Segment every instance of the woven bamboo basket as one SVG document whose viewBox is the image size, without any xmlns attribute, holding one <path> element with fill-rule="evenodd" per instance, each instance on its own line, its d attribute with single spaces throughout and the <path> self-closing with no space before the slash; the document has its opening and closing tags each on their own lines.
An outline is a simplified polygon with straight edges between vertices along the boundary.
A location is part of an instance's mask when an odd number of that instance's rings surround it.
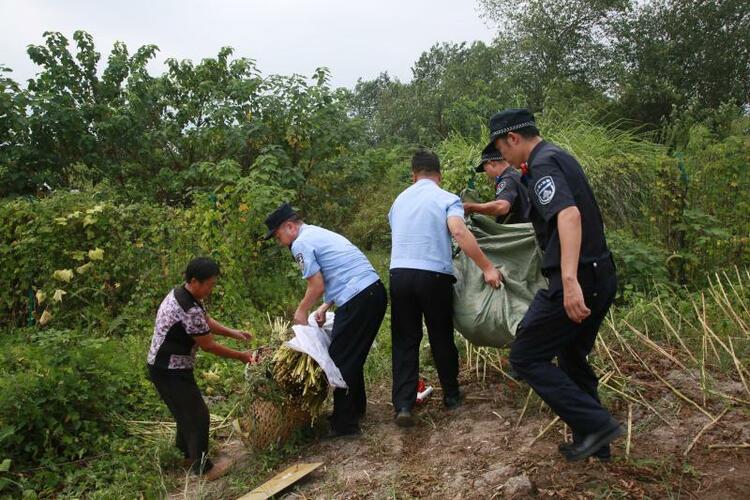
<svg viewBox="0 0 750 500">
<path fill-rule="evenodd" d="M 295 431 L 311 424 L 311 415 L 296 405 L 291 404 L 288 400 L 276 401 L 260 398 L 256 398 L 246 406 L 242 414 L 235 422 L 235 428 L 244 444 L 248 447 L 257 450 L 264 450 L 282 445 L 293 435 Z"/>
</svg>

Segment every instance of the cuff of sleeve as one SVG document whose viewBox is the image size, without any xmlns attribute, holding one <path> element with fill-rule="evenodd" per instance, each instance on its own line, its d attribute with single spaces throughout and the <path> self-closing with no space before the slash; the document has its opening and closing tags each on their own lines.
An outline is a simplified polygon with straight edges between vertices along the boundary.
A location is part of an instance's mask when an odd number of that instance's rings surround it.
<svg viewBox="0 0 750 500">
<path fill-rule="evenodd" d="M 516 198 L 516 195 L 511 193 L 506 194 L 502 193 L 501 195 L 497 197 L 495 201 L 505 201 L 511 204 L 512 205 Z"/>
<path fill-rule="evenodd" d="M 308 271 L 303 273 L 303 277 L 304 279 L 308 279 L 313 276 L 319 272 L 320 272 L 320 267 L 316 262 Z"/>
<path fill-rule="evenodd" d="M 574 202 L 567 203 L 562 203 L 557 206 L 552 210 L 546 211 L 544 214 L 544 218 L 546 222 L 551 221 L 558 213 L 567 208 L 574 206 L 576 206 Z"/>
</svg>

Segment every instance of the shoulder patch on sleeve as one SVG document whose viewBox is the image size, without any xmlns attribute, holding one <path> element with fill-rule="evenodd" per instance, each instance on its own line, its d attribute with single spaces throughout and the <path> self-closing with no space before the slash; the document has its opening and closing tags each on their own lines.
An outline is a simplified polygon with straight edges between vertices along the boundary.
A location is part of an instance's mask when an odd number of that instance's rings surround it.
<svg viewBox="0 0 750 500">
<path fill-rule="evenodd" d="M 540 204 L 543 205 L 547 205 L 553 198 L 555 194 L 556 190 L 555 184 L 553 178 L 550 176 L 545 176 L 540 179 L 535 183 L 534 187 L 534 191 Z"/>
<path fill-rule="evenodd" d="M 507 181 L 504 179 L 497 184 L 496 189 L 496 195 L 497 195 L 503 192 L 507 186 Z"/>
<path fill-rule="evenodd" d="M 295 255 L 295 259 L 301 271 L 304 272 L 305 264 L 304 259 L 304 255 L 300 252 Z"/>
</svg>

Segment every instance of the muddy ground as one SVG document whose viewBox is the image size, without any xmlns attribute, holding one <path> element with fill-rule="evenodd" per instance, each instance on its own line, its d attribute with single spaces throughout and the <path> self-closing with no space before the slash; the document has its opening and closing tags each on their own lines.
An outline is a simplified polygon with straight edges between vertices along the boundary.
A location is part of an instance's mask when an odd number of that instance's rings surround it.
<svg viewBox="0 0 750 500">
<path fill-rule="evenodd" d="M 362 438 L 330 440 L 314 439 L 264 477 L 252 481 L 257 485 L 288 466 L 300 462 L 323 462 L 324 466 L 279 496 L 286 499 L 309 498 L 530 498 L 545 497 L 568 498 L 750 498 L 750 449 L 741 446 L 750 441 L 747 406 L 732 406 L 716 424 L 704 432 L 685 457 L 685 451 L 704 426 L 710 422 L 709 417 L 679 400 L 671 391 L 653 395 L 659 416 L 645 407 L 618 402 L 610 404 L 616 417 L 627 424 L 630 411 L 632 427 L 629 454 L 626 458 L 627 437 L 617 441 L 613 447 L 613 461 L 605 464 L 594 458 L 584 462 L 566 463 L 558 453 L 557 446 L 564 438 L 565 427 L 559 421 L 548 428 L 554 417 L 535 396 L 531 397 L 524 416 L 520 418 L 529 391 L 526 385 L 517 386 L 499 378 L 480 382 L 471 374 L 463 373 L 466 403 L 458 410 L 448 411 L 443 408 L 438 389 L 431 400 L 419 408 L 417 426 L 407 429 L 397 428 L 392 421 L 393 410 L 389 402 L 389 385 L 371 387 L 368 413 L 362 424 Z M 201 487 L 199 492 L 192 486 L 175 493 L 172 497 L 235 498 L 237 489 L 230 487 L 232 474 L 227 479 Z M 251 459 L 239 442 L 231 440 L 224 449 L 237 460 L 236 470 L 241 471 L 243 462 Z M 690 381 L 672 380 L 677 387 L 683 381 L 688 391 Z"/>
</svg>

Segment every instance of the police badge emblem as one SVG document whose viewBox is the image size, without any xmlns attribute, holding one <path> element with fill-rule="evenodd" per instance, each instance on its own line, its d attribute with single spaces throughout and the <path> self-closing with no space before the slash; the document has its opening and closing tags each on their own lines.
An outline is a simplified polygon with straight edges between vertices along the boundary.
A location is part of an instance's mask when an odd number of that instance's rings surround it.
<svg viewBox="0 0 750 500">
<path fill-rule="evenodd" d="M 540 204 L 543 205 L 547 205 L 553 198 L 555 194 L 556 190 L 555 183 L 551 176 L 545 176 L 537 181 L 534 187 L 534 191 Z"/>
<path fill-rule="evenodd" d="M 304 257 L 302 253 L 298 253 L 295 257 L 296 262 L 297 262 L 300 269 L 300 271 L 304 272 Z"/>
</svg>

